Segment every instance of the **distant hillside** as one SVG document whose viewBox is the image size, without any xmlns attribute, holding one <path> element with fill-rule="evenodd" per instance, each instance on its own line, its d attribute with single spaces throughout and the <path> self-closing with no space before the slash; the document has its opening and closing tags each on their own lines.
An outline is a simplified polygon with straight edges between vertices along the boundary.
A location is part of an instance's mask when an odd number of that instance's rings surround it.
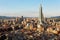
<svg viewBox="0 0 60 40">
<path fill-rule="evenodd" d="M 0 19 L 13 19 L 11 18 L 15 19 L 17 17 L 13 17 L 5 16 L 0 16 Z M 60 18 L 60 16 L 55 16 L 53 17 L 49 17 L 52 18 Z M 23 17 L 26 18 L 39 18 L 37 17 Z"/>
<path fill-rule="evenodd" d="M 0 16 L 0 19 L 10 19 L 14 18 L 15 19 L 17 17 L 12 17 L 4 16 Z"/>
<path fill-rule="evenodd" d="M 15 19 L 17 17 L 13 17 L 5 16 L 0 16 L 0 19 L 13 19 L 11 18 Z M 22 17 L 25 18 L 38 18 L 36 17 Z"/>
<path fill-rule="evenodd" d="M 60 16 L 53 16 L 55 17 L 50 17 L 53 18 L 60 18 Z"/>
</svg>

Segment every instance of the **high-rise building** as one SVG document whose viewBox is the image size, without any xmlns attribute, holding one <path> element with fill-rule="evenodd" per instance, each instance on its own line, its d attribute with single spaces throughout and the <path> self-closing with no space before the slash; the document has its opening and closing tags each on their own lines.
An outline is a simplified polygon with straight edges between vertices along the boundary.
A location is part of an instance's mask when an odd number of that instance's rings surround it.
<svg viewBox="0 0 60 40">
<path fill-rule="evenodd" d="M 42 4 L 40 4 L 39 15 L 39 21 L 40 25 L 42 25 L 44 20 L 44 18 L 42 10 Z"/>
<path fill-rule="evenodd" d="M 38 30 L 37 28 L 38 32 L 39 31 L 43 24 L 44 20 L 42 9 L 42 5 L 40 3 L 39 15 L 39 19 L 38 17 L 39 21 L 37 25 Z"/>
</svg>

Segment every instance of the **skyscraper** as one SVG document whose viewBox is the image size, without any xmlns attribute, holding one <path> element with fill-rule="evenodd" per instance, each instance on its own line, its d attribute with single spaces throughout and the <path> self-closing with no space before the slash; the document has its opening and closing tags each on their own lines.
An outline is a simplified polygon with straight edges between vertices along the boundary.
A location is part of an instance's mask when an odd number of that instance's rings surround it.
<svg viewBox="0 0 60 40">
<path fill-rule="evenodd" d="M 42 27 L 40 26 L 44 26 L 44 19 L 42 9 L 42 4 L 40 4 L 39 15 L 38 20 L 39 18 L 39 21 L 37 27 L 38 29 Z"/>
<path fill-rule="evenodd" d="M 44 20 L 42 9 L 42 4 L 40 4 L 39 15 L 39 21 L 40 25 L 42 25 Z"/>
</svg>

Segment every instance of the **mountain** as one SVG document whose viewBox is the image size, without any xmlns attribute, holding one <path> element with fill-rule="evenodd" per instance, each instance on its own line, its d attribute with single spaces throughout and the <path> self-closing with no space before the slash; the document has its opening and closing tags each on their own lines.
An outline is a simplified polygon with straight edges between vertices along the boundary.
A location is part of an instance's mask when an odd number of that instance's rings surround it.
<svg viewBox="0 0 60 40">
<path fill-rule="evenodd" d="M 53 16 L 55 17 L 50 17 L 53 18 L 60 18 L 60 16 Z"/>
<path fill-rule="evenodd" d="M 14 18 L 15 19 L 17 17 L 12 17 L 4 16 L 0 16 L 0 19 L 10 19 Z"/>
<path fill-rule="evenodd" d="M 11 18 L 15 19 L 17 17 L 13 17 L 5 16 L 0 16 L 0 19 L 13 19 Z M 25 18 L 38 18 L 36 17 L 22 17 Z"/>
</svg>

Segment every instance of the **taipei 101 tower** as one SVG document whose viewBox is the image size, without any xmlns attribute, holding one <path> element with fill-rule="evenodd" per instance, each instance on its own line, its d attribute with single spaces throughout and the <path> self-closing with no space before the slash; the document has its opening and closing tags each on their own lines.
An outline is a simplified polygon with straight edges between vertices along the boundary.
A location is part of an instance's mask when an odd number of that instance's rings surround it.
<svg viewBox="0 0 60 40">
<path fill-rule="evenodd" d="M 42 4 L 40 4 L 39 13 L 38 21 L 39 20 L 37 27 L 40 28 L 41 24 L 43 27 L 45 25 L 44 22 L 45 24 L 44 20 L 45 21 L 42 10 Z"/>
<path fill-rule="evenodd" d="M 44 19 L 43 13 L 42 10 L 42 4 L 40 4 L 39 15 L 39 24 L 42 25 L 43 25 Z"/>
<path fill-rule="evenodd" d="M 42 25 L 44 24 L 44 17 L 42 9 L 42 6 L 43 0 L 41 0 L 41 2 L 39 10 L 39 24 Z"/>
</svg>

